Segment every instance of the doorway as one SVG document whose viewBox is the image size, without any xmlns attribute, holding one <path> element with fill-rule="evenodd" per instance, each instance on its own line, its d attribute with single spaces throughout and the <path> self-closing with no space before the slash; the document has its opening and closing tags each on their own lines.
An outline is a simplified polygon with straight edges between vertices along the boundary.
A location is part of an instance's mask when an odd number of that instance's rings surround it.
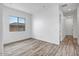
<svg viewBox="0 0 79 59">
<path fill-rule="evenodd" d="M 64 32 L 65 36 L 73 36 L 73 16 L 65 16 L 64 23 Z"/>
<path fill-rule="evenodd" d="M 75 40 L 73 39 L 78 37 L 76 37 L 77 35 L 76 31 L 77 33 L 76 29 L 77 23 L 77 9 L 76 4 L 72 4 L 68 3 L 70 4 L 64 4 L 60 5 L 60 9 L 59 7 L 60 11 L 60 16 L 59 14 L 60 20 L 60 42 L 64 40 L 66 38 L 71 39 Z"/>
</svg>

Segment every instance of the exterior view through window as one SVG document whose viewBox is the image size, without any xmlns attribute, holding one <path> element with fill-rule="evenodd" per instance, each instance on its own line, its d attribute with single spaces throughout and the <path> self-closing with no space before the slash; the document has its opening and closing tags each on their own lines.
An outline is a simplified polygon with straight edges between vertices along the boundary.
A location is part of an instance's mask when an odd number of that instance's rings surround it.
<svg viewBox="0 0 79 59">
<path fill-rule="evenodd" d="M 10 16 L 9 19 L 10 23 L 9 21 L 10 24 L 9 25 L 10 32 L 23 31 L 25 31 L 25 18 L 14 16 Z"/>
</svg>

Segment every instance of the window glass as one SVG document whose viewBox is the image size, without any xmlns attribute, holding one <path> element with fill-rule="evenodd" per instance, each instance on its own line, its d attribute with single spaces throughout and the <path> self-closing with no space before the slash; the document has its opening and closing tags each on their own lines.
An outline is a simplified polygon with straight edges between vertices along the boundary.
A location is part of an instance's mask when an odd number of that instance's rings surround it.
<svg viewBox="0 0 79 59">
<path fill-rule="evenodd" d="M 23 31 L 25 31 L 25 19 L 21 17 L 11 16 L 9 18 L 10 22 L 9 27 L 10 25 L 10 32 Z"/>
<path fill-rule="evenodd" d="M 19 23 L 25 23 L 25 19 L 20 17 L 19 19 Z"/>
<path fill-rule="evenodd" d="M 10 19 L 10 23 L 17 23 L 17 17 L 13 16 L 10 16 L 9 19 Z"/>
<path fill-rule="evenodd" d="M 18 25 L 18 31 L 25 31 L 25 19 L 20 17 L 19 18 L 19 25 L 18 23 L 19 27 Z"/>
</svg>

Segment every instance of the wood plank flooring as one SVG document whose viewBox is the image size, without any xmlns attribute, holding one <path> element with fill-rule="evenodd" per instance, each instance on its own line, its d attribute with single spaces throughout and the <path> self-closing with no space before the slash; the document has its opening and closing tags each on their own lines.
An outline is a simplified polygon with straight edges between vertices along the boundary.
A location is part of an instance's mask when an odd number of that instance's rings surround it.
<svg viewBox="0 0 79 59">
<path fill-rule="evenodd" d="M 77 44 L 76 39 L 72 39 L 72 37 L 66 37 L 61 43 L 60 45 L 56 45 L 51 43 L 45 42 L 40 40 L 32 39 L 22 41 L 13 43 L 12 44 L 4 45 L 4 50 L 5 54 L 3 55 L 8 56 L 79 56 L 79 46 Z"/>
</svg>

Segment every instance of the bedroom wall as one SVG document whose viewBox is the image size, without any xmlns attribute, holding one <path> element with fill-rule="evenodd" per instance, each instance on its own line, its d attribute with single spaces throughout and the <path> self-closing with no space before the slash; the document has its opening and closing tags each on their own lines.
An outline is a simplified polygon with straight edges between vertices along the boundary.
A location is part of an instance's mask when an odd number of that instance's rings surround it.
<svg viewBox="0 0 79 59">
<path fill-rule="evenodd" d="M 3 9 L 3 42 L 4 44 L 17 41 L 20 40 L 26 39 L 31 37 L 32 33 L 31 30 L 32 32 L 31 23 L 31 17 L 32 15 L 28 13 L 17 10 L 7 7 L 4 6 Z M 16 32 L 10 32 L 9 29 L 9 17 L 12 16 L 17 16 L 26 18 L 26 25 L 25 23 L 26 27 L 26 31 Z"/>
<path fill-rule="evenodd" d="M 3 36 L 3 30 L 2 19 L 2 13 L 3 9 L 2 11 L 2 5 L 0 3 L 0 55 L 2 55 L 3 49 L 3 42 L 2 44 Z"/>
<path fill-rule="evenodd" d="M 56 44 L 59 44 L 59 4 L 52 4 L 52 6 L 50 7 L 45 8 L 39 12 L 37 12 L 37 13 L 33 15 L 33 24 L 32 22 L 33 28 L 32 26 L 33 30 L 33 37 L 37 39 L 45 41 Z"/>
</svg>

